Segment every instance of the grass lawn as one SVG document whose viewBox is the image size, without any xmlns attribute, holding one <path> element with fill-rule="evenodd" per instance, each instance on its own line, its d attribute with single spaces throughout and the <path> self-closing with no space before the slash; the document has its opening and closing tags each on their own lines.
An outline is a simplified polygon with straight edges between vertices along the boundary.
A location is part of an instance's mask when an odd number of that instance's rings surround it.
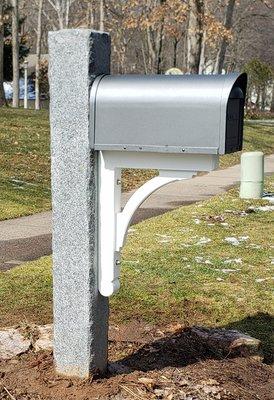
<svg viewBox="0 0 274 400">
<path fill-rule="evenodd" d="M 50 165 L 48 112 L 44 110 L 39 111 L 19 109 L 1 108 L 0 113 L 0 220 L 7 219 L 42 211 L 49 210 L 51 206 L 50 201 Z M 274 130 L 272 126 L 251 124 L 245 127 L 245 138 L 244 149 L 248 151 L 253 150 L 262 150 L 266 154 L 272 153 L 274 146 Z M 129 190 L 138 187 L 155 174 L 155 171 L 141 170 L 123 170 L 123 190 Z M 221 167 L 226 167 L 239 162 L 241 153 L 221 156 Z"/>
<path fill-rule="evenodd" d="M 49 133 L 48 112 L 43 110 L 37 113 L 33 110 L 13 109 L 0 108 L 0 220 L 12 218 L 19 216 L 26 215 L 51 209 L 50 194 L 50 164 L 49 141 Z"/>
<path fill-rule="evenodd" d="M 262 211 L 250 212 L 249 207 L 269 204 L 264 201 L 239 200 L 237 189 L 232 189 L 225 194 L 213 198 L 207 201 L 184 207 L 146 221 L 132 227 L 123 252 L 121 290 L 111 298 L 111 323 L 127 322 L 133 319 L 148 321 L 157 325 L 179 322 L 188 325 L 199 325 L 233 327 L 249 333 L 263 341 L 266 357 L 270 356 L 270 338 L 273 327 L 271 285 L 273 281 L 274 241 L 274 211 Z M 52 319 L 52 291 L 51 258 L 45 257 L 0 274 L 0 322 L 2 326 L 28 322 L 37 323 L 49 323 Z M 274 192 L 274 176 L 267 179 L 267 189 Z"/>
</svg>

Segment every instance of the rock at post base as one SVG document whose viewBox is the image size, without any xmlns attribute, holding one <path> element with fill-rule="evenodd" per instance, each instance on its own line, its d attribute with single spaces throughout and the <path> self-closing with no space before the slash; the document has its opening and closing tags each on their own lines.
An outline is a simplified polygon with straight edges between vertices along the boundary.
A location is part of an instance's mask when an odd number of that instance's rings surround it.
<svg viewBox="0 0 274 400">
<path fill-rule="evenodd" d="M 38 338 L 35 342 L 33 346 L 35 351 L 46 350 L 53 350 L 53 325 L 49 324 L 47 325 L 41 326 L 37 326 L 38 334 Z"/>
<path fill-rule="evenodd" d="M 28 351 L 31 345 L 31 340 L 24 338 L 18 330 L 13 328 L 8 328 L 0 331 L 0 359 L 3 359 L 7 360 L 24 353 Z"/>
<path fill-rule="evenodd" d="M 246 334 L 240 332 L 236 330 L 229 330 L 218 328 L 214 328 L 194 327 L 190 329 L 190 334 L 201 343 L 208 347 L 212 352 L 221 356 L 228 356 L 232 357 L 235 356 L 250 357 L 254 358 L 258 360 L 262 360 L 263 358 L 261 350 L 261 341 L 250 336 Z"/>
</svg>

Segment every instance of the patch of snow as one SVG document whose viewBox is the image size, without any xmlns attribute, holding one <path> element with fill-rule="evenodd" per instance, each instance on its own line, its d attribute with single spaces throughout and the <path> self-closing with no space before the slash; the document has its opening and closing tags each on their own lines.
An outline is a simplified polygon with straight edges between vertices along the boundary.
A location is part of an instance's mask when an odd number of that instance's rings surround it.
<svg viewBox="0 0 274 400">
<path fill-rule="evenodd" d="M 267 196 L 263 196 L 263 200 L 266 200 L 270 202 L 270 203 L 274 203 L 274 196 L 272 195 L 273 196 L 269 196 L 265 195 Z"/>
<path fill-rule="evenodd" d="M 239 236 L 238 238 L 234 237 L 226 237 L 224 240 L 229 243 L 235 246 L 237 246 L 241 243 L 239 242 L 247 241 L 249 238 L 249 236 Z"/>
<path fill-rule="evenodd" d="M 239 236 L 239 240 L 241 241 L 245 241 L 249 239 L 249 236 Z"/>
<path fill-rule="evenodd" d="M 242 259 L 240 258 L 236 258 L 238 259 L 228 259 L 224 260 L 224 264 L 232 264 L 230 263 L 242 264 Z"/>
<path fill-rule="evenodd" d="M 221 269 L 220 271 L 225 274 L 230 273 L 241 271 L 241 269 Z"/>
<path fill-rule="evenodd" d="M 247 209 L 255 212 L 263 211 L 261 212 L 267 212 L 274 211 L 274 206 L 270 205 L 265 205 L 267 206 L 254 207 L 250 207 Z"/>
<path fill-rule="evenodd" d="M 173 237 L 169 235 L 160 234 L 156 234 L 156 236 L 157 236 L 164 239 L 170 239 Z"/>
<path fill-rule="evenodd" d="M 212 241 L 210 240 L 212 239 L 205 237 L 201 237 L 197 243 L 195 244 L 197 245 L 201 245 L 206 244 Z"/>
<path fill-rule="evenodd" d="M 139 260 L 125 260 L 123 261 L 129 264 L 139 264 Z"/>
<path fill-rule="evenodd" d="M 213 265 L 213 264 L 210 260 L 206 259 L 203 258 L 205 257 L 197 256 L 196 255 L 195 260 L 196 262 L 200 264 L 202 264 Z"/>
<path fill-rule="evenodd" d="M 251 243 L 251 244 L 246 247 L 248 247 L 254 249 L 259 249 L 263 247 L 257 244 Z"/>
<path fill-rule="evenodd" d="M 224 240 L 229 243 L 233 245 L 234 246 L 238 246 L 240 243 L 238 239 L 234 237 L 226 237 Z"/>
</svg>

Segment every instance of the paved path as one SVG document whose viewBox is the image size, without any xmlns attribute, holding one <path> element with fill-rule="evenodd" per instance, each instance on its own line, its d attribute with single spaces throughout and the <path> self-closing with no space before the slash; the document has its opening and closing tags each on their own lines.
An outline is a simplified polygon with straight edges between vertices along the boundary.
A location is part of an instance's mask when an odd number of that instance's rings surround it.
<svg viewBox="0 0 274 400">
<path fill-rule="evenodd" d="M 249 124 L 253 125 L 251 124 L 258 125 L 256 124 L 266 125 L 270 125 L 270 126 L 274 125 L 274 119 L 264 119 L 266 120 L 260 119 L 262 120 L 245 120 L 245 125 Z"/>
<path fill-rule="evenodd" d="M 240 164 L 226 169 L 214 171 L 206 175 L 196 177 L 190 180 L 172 183 L 162 188 L 147 199 L 134 215 L 133 224 L 148 218 L 158 215 L 182 205 L 189 204 L 206 199 L 223 192 L 229 187 L 239 182 L 240 176 Z M 0 222 L 0 269 L 4 270 L 9 269 L 26 261 L 33 260 L 45 255 L 51 254 L 51 212 L 44 212 L 32 216 L 24 217 Z M 274 172 L 274 154 L 265 158 L 265 172 L 270 173 Z M 123 193 L 122 200 L 123 205 L 133 192 Z"/>
</svg>

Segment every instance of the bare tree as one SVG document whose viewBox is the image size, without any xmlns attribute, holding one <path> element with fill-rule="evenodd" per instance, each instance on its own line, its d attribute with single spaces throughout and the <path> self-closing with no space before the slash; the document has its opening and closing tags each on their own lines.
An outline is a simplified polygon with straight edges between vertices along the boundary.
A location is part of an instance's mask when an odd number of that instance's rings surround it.
<svg viewBox="0 0 274 400">
<path fill-rule="evenodd" d="M 3 0 L 0 0 L 0 106 L 2 106 L 5 104 L 5 100 L 4 85 L 3 87 L 4 81 L 4 68 L 3 70 L 4 62 L 3 56 L 4 54 L 4 29 L 3 10 Z"/>
<path fill-rule="evenodd" d="M 225 58 L 226 52 L 228 45 L 228 41 L 226 37 L 223 37 L 221 43 L 217 56 L 214 71 L 216 73 L 221 73 L 224 65 Z M 233 20 L 233 16 L 235 5 L 236 0 L 228 0 L 228 2 L 225 16 L 224 27 L 227 29 L 231 29 Z"/>
<path fill-rule="evenodd" d="M 12 8 L 12 51 L 13 73 L 13 100 L 12 105 L 15 109 L 19 107 L 19 17 L 18 4 L 18 0 L 11 0 Z"/>
<path fill-rule="evenodd" d="M 274 113 L 274 83 L 273 81 L 272 92 L 272 97 L 270 109 L 271 112 Z"/>
<path fill-rule="evenodd" d="M 88 1 L 86 12 L 86 26 L 91 28 L 94 29 L 95 23 L 95 8 L 92 0 L 90 1 Z"/>
<path fill-rule="evenodd" d="M 99 25 L 99 29 L 100 31 L 104 31 L 104 18 L 105 20 L 104 0 L 100 0 L 100 8 Z"/>
<path fill-rule="evenodd" d="M 35 109 L 38 110 L 40 109 L 40 69 L 41 51 L 41 47 L 42 27 L 42 18 L 43 0 L 39 0 L 38 5 L 38 12 L 37 27 L 37 31 L 36 52 L 36 60 L 35 81 Z"/>
<path fill-rule="evenodd" d="M 76 0 L 48 0 L 48 2 L 57 14 L 59 29 L 65 29 L 69 27 L 69 23 L 71 7 L 72 5 Z"/>
<path fill-rule="evenodd" d="M 198 73 L 201 57 L 203 42 L 203 24 L 204 4 L 204 0 L 189 0 L 189 5 L 190 9 L 189 14 L 187 36 L 187 68 L 188 72 L 193 73 Z"/>
<path fill-rule="evenodd" d="M 229 12 L 232 6 L 232 0 L 126 0 L 44 0 L 42 14 L 43 27 L 42 44 L 42 52 L 47 52 L 46 31 L 70 27 L 92 27 L 96 29 L 103 29 L 111 33 L 112 41 L 112 51 L 113 57 L 112 68 L 115 73 L 154 73 L 161 72 L 173 65 L 178 67 L 185 71 L 203 73 L 207 68 L 214 69 L 217 52 L 219 58 L 218 63 L 222 64 L 220 48 L 226 47 L 224 64 L 226 69 L 232 71 L 241 69 L 250 59 L 257 58 L 271 65 L 274 61 L 274 41 L 272 40 L 274 24 L 274 8 L 270 8 L 265 5 L 264 0 L 247 0 L 235 1 L 232 26 L 226 30 L 225 24 L 229 27 Z M 31 46 L 36 48 L 37 32 L 37 8 L 32 5 L 39 0 L 20 0 L 20 15 L 25 16 L 24 26 L 29 38 Z"/>
</svg>

